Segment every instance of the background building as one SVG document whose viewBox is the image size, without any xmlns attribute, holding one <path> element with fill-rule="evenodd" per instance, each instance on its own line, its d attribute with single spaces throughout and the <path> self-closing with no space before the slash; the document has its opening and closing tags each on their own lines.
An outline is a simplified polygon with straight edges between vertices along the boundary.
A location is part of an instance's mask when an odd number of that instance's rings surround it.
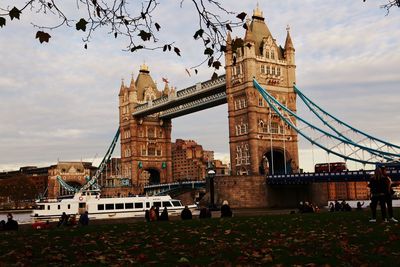
<svg viewBox="0 0 400 267">
<path fill-rule="evenodd" d="M 175 143 L 172 144 L 172 161 L 173 177 L 175 181 L 184 180 L 200 180 L 205 179 L 207 172 L 207 168 L 208 162 L 213 162 L 214 158 L 214 151 L 209 151 L 203 150 L 203 147 L 192 140 L 187 140 L 177 139 Z"/>
</svg>

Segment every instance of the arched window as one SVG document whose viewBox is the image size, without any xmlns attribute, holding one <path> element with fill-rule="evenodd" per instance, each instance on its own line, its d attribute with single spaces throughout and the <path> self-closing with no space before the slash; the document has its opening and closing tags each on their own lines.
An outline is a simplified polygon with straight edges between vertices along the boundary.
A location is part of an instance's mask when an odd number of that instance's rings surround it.
<svg viewBox="0 0 400 267">
<path fill-rule="evenodd" d="M 148 128 L 148 138 L 155 138 L 155 132 L 154 128 Z"/>
<path fill-rule="evenodd" d="M 279 126 L 277 122 L 272 122 L 271 125 L 271 133 L 276 134 L 280 133 L 279 132 Z"/>
<path fill-rule="evenodd" d="M 274 50 L 271 50 L 271 59 L 275 59 L 275 55 Z"/>
</svg>

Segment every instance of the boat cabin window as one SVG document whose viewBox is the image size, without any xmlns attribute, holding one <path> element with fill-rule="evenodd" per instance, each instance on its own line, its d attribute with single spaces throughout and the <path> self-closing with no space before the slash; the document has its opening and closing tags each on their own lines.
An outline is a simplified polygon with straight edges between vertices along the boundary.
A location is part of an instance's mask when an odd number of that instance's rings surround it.
<svg viewBox="0 0 400 267">
<path fill-rule="evenodd" d="M 58 205 L 58 210 L 60 210 L 60 205 Z"/>
<path fill-rule="evenodd" d="M 104 210 L 104 204 L 98 204 L 98 210 Z"/>
<path fill-rule="evenodd" d="M 107 209 L 105 210 L 113 210 L 114 208 L 114 204 L 106 204 L 105 208 Z"/>
<path fill-rule="evenodd" d="M 135 203 L 135 208 L 143 208 L 143 203 Z"/>
<path fill-rule="evenodd" d="M 133 203 L 125 203 L 125 209 L 133 209 Z"/>
<path fill-rule="evenodd" d="M 163 207 L 171 207 L 172 206 L 170 202 L 168 201 L 163 201 Z"/>
<path fill-rule="evenodd" d="M 47 205 L 47 210 L 50 210 L 50 205 Z"/>
<path fill-rule="evenodd" d="M 40 210 L 44 210 L 45 209 L 45 205 L 37 205 L 35 209 Z"/>
<path fill-rule="evenodd" d="M 122 203 L 117 203 L 116 205 L 115 203 L 115 208 L 118 209 L 124 209 L 124 204 Z"/>
<path fill-rule="evenodd" d="M 150 202 L 146 202 L 146 208 L 150 208 Z"/>
<path fill-rule="evenodd" d="M 172 201 L 173 206 L 182 206 L 181 202 L 176 200 L 174 201 Z"/>
<path fill-rule="evenodd" d="M 86 204 L 85 206 L 85 203 L 79 203 L 79 208 L 85 208 Z"/>
<path fill-rule="evenodd" d="M 161 207 L 161 202 L 153 202 L 153 206 L 157 207 Z"/>
<path fill-rule="evenodd" d="M 70 209 L 70 205 L 69 203 L 67 208 Z"/>
</svg>

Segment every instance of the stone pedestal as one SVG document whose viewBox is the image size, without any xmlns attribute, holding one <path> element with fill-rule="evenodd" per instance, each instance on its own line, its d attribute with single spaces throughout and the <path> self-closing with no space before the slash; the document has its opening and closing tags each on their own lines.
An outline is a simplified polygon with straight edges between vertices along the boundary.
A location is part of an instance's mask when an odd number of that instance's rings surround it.
<svg viewBox="0 0 400 267">
<path fill-rule="evenodd" d="M 300 201 L 312 203 L 319 206 L 319 207 L 327 205 L 328 200 L 327 187 L 325 183 L 308 184 L 300 185 L 266 185 L 266 177 L 262 176 L 224 176 L 224 177 L 215 177 L 215 202 L 217 206 L 220 206 L 223 201 L 227 200 L 232 208 L 297 208 Z"/>
</svg>

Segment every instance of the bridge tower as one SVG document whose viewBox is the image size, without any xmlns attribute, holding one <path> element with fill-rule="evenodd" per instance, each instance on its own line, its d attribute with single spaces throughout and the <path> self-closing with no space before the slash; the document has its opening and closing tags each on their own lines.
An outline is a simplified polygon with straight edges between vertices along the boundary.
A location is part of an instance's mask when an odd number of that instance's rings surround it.
<svg viewBox="0 0 400 267">
<path fill-rule="evenodd" d="M 157 114 L 144 117 L 137 118 L 132 115 L 137 105 L 145 103 L 151 104 L 153 100 L 158 98 L 169 92 L 168 84 L 166 84 L 163 92 L 159 91 L 156 84 L 150 75 L 150 72 L 147 66 L 143 63 L 135 82 L 133 75 L 129 86 L 126 86 L 122 80 L 119 96 L 119 110 L 121 141 L 121 160 L 122 176 L 131 178 L 133 188 L 133 192 L 141 192 L 141 188 L 146 184 L 166 183 L 172 180 L 171 134 L 171 119 L 160 119 Z"/>
<path fill-rule="evenodd" d="M 228 32 L 227 43 L 227 51 L 225 55 L 226 65 L 226 87 L 228 106 L 230 151 L 232 175 L 261 175 L 267 173 L 273 174 L 298 172 L 298 140 L 297 133 L 286 125 L 270 108 L 259 92 L 253 87 L 253 77 L 276 98 L 296 113 L 296 96 L 293 89 L 293 85 L 296 81 L 295 51 L 288 28 L 284 49 L 277 44 L 266 24 L 262 11 L 257 7 L 253 13 L 252 19 L 246 22 L 247 28 L 244 39 L 238 38 L 232 39 Z"/>
</svg>

